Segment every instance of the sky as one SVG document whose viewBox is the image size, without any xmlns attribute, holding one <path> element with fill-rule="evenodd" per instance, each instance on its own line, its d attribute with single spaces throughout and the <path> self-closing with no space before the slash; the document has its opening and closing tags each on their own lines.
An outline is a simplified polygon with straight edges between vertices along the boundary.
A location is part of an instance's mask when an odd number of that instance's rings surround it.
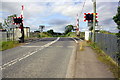
<svg viewBox="0 0 120 80">
<path fill-rule="evenodd" d="M 41 25 L 45 25 L 44 31 L 46 31 L 52 29 L 56 32 L 64 32 L 65 30 L 65 26 L 70 25 L 68 24 L 75 25 L 76 25 L 77 21 L 76 22 L 77 14 L 79 15 L 79 25 L 80 31 L 84 31 L 88 29 L 87 22 L 84 22 L 84 13 L 93 13 L 93 4 L 92 0 L 3 0 L 1 1 L 0 2 L 0 22 L 4 23 L 4 19 L 8 18 L 6 17 L 15 14 L 19 17 L 21 13 L 21 6 L 24 5 L 24 26 L 29 27 L 30 27 L 31 31 L 39 30 L 39 26 Z M 96 0 L 97 2 L 96 1 L 97 6 L 96 10 L 98 14 L 98 19 L 96 19 L 100 22 L 98 24 L 100 25 L 103 30 L 105 30 L 113 32 L 118 32 L 117 28 L 115 27 L 117 26 L 115 22 L 114 22 L 112 18 L 116 15 L 117 11 L 118 4 L 118 0 L 106 0 L 106 3 L 105 0 Z M 85 5 L 83 4 L 85 3 Z M 84 5 L 84 8 L 83 6 Z"/>
</svg>

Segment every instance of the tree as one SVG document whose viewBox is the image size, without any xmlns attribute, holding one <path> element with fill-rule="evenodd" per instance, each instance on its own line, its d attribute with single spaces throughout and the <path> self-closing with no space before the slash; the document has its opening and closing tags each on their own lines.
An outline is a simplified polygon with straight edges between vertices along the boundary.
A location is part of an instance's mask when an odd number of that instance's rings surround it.
<svg viewBox="0 0 120 80">
<path fill-rule="evenodd" d="M 65 34 L 70 33 L 68 32 L 72 32 L 73 29 L 74 31 L 74 26 L 72 25 L 67 25 L 65 28 Z"/>
<path fill-rule="evenodd" d="M 1 22 L 0 25 L 0 29 L 3 29 L 2 24 Z"/>
<path fill-rule="evenodd" d="M 16 17 L 18 16 L 15 14 L 14 15 L 8 16 L 7 19 L 4 20 L 4 24 L 3 24 L 7 30 L 8 30 L 14 26 L 12 26 L 13 20 L 13 19 L 11 18 Z"/>
<path fill-rule="evenodd" d="M 117 27 L 119 30 L 119 38 L 120 36 L 120 5 L 117 10 L 117 14 L 113 17 L 114 22 L 118 25 Z"/>
<path fill-rule="evenodd" d="M 8 31 L 8 36 L 10 40 L 10 34 L 9 34 L 11 30 L 13 31 L 13 41 L 14 39 L 14 30 L 15 29 L 11 29 L 15 27 L 15 25 L 13 25 L 13 17 L 17 17 L 17 15 L 15 13 L 14 15 L 8 16 L 7 19 L 4 20 L 4 25 L 3 23 L 4 28 Z"/>
<path fill-rule="evenodd" d="M 53 29 L 49 30 L 47 32 L 53 35 L 54 35 L 54 33 Z"/>
</svg>

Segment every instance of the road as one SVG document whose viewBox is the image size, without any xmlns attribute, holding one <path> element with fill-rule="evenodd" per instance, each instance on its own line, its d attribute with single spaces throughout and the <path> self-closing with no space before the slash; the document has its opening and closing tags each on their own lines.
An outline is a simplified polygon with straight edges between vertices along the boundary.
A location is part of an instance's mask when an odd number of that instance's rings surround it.
<svg viewBox="0 0 120 80">
<path fill-rule="evenodd" d="M 2 54 L 2 69 L 1 67 L 2 73 L 2 78 L 66 78 L 66 76 L 67 74 L 71 55 L 73 54 L 75 50 L 75 46 L 77 41 L 75 39 L 71 38 L 46 38 L 42 39 L 37 39 L 26 44 L 18 47 L 3 51 Z"/>
</svg>

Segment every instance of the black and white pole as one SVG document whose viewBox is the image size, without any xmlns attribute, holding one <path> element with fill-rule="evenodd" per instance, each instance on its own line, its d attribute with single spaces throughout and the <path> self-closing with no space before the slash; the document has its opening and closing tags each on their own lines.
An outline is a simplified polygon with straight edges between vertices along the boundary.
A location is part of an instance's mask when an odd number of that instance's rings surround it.
<svg viewBox="0 0 120 80">
<path fill-rule="evenodd" d="M 19 25 L 19 28 L 21 29 L 21 33 L 23 35 L 19 38 L 21 43 L 24 43 L 24 33 L 23 20 L 23 12 L 24 6 L 22 4 L 22 11 L 20 17 L 13 17 L 13 24 L 15 25 Z"/>
<path fill-rule="evenodd" d="M 24 32 L 23 19 L 23 14 L 24 6 L 22 4 L 22 9 L 21 16 L 20 16 L 22 19 L 22 23 L 20 23 L 20 27 L 22 35 L 20 39 L 21 39 L 20 42 L 23 43 L 24 43 Z"/>
<path fill-rule="evenodd" d="M 76 33 L 78 37 L 79 35 L 79 15 L 77 13 L 77 20 L 76 27 L 77 25 L 76 29 Z"/>
</svg>

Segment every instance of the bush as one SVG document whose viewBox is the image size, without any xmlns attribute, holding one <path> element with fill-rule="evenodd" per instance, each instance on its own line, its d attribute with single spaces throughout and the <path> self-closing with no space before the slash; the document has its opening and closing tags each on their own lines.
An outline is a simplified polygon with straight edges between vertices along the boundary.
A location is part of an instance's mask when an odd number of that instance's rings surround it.
<svg viewBox="0 0 120 80">
<path fill-rule="evenodd" d="M 42 32 L 44 33 L 39 33 L 38 37 L 37 35 L 38 38 L 47 37 L 52 37 L 52 35 L 46 32 Z"/>
<path fill-rule="evenodd" d="M 77 37 L 75 32 L 68 32 L 70 33 L 66 34 L 66 37 Z"/>
<path fill-rule="evenodd" d="M 3 50 L 1 51 L 12 48 L 18 45 L 20 43 L 17 41 L 3 41 L 5 42 L 1 42 L 0 49 L 0 51 Z"/>
</svg>

